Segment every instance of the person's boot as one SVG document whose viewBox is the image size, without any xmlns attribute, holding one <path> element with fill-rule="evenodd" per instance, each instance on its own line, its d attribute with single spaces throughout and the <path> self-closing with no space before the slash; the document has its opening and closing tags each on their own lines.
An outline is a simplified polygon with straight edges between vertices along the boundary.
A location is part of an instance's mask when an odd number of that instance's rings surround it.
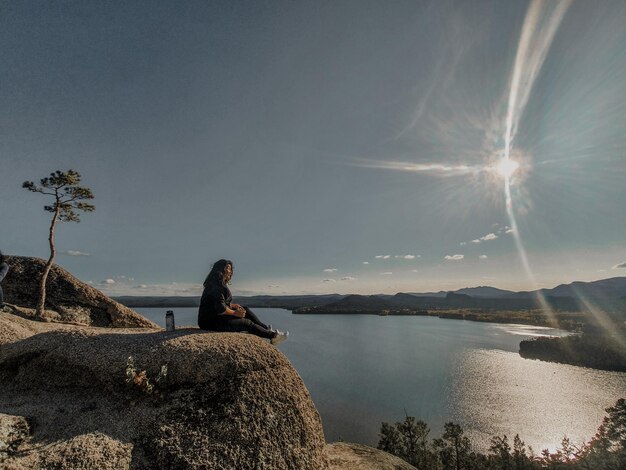
<svg viewBox="0 0 626 470">
<path fill-rule="evenodd" d="M 289 335 L 288 331 L 283 333 L 278 330 L 276 330 L 276 334 L 275 335 L 271 340 L 271 344 L 273 345 L 277 345 L 287 339 Z"/>
</svg>

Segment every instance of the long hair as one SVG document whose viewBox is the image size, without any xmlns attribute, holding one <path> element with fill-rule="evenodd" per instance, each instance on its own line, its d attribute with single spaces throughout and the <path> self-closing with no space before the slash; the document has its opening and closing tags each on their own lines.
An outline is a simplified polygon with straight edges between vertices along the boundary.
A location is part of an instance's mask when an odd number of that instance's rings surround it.
<svg viewBox="0 0 626 470">
<path fill-rule="evenodd" d="M 6 263 L 6 258 L 4 254 L 0 251 L 0 264 L 4 263 L 5 261 Z"/>
<path fill-rule="evenodd" d="M 220 284 L 225 285 L 224 278 L 224 272 L 227 265 L 233 266 L 232 261 L 225 259 L 221 259 L 214 263 L 212 268 L 205 280 L 203 285 L 206 287 L 211 283 L 215 282 L 219 282 Z"/>
</svg>

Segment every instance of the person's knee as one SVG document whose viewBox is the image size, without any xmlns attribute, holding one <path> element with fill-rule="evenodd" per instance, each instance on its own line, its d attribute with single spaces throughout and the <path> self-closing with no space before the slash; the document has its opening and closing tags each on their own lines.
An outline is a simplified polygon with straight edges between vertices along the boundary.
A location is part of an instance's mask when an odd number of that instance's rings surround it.
<svg viewBox="0 0 626 470">
<path fill-rule="evenodd" d="M 246 318 L 245 318 L 241 320 L 243 320 L 244 324 L 247 328 L 252 328 L 256 327 L 256 325 L 253 321 Z"/>
</svg>

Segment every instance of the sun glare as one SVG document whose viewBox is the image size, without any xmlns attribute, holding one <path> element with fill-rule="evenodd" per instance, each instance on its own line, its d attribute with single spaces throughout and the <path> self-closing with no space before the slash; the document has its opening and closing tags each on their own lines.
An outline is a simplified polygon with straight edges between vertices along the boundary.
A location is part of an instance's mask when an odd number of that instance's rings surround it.
<svg viewBox="0 0 626 470">
<path fill-rule="evenodd" d="M 508 179 L 512 176 L 519 167 L 519 163 L 516 161 L 509 158 L 504 158 L 497 164 L 497 172 L 503 177 Z"/>
</svg>

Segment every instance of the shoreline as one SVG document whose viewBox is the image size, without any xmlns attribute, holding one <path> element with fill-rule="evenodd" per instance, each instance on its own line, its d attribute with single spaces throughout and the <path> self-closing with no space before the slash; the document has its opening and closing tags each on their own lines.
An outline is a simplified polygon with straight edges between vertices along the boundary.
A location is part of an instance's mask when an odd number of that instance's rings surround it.
<svg viewBox="0 0 626 470">
<path fill-rule="evenodd" d="M 590 368 L 596 370 L 626 372 L 621 362 L 618 358 L 624 355 L 619 352 L 617 348 L 611 348 L 614 352 L 605 358 L 605 340 L 588 342 L 588 334 L 582 341 L 578 339 L 585 319 L 583 313 L 561 312 L 556 314 L 556 318 L 552 321 L 539 311 L 524 312 L 498 311 L 447 310 L 424 310 L 402 309 L 387 310 L 361 309 L 329 310 L 322 307 L 308 307 L 292 309 L 277 306 L 269 307 L 264 306 L 255 308 L 274 308 L 288 311 L 293 315 L 368 315 L 405 317 L 410 316 L 439 318 L 445 320 L 462 320 L 503 325 L 521 325 L 533 327 L 557 329 L 569 333 L 564 335 L 550 335 L 544 339 L 540 333 L 533 338 L 520 341 L 517 353 L 523 358 Z M 574 340 L 577 345 L 576 350 L 581 349 L 580 354 L 573 355 L 567 352 L 572 348 L 563 348 L 562 341 L 569 343 Z M 175 307 L 159 306 L 146 308 L 181 308 Z"/>
<path fill-rule="evenodd" d="M 295 315 L 367 315 L 390 316 L 424 316 L 437 317 L 442 319 L 461 320 L 505 324 L 517 324 L 560 329 L 572 332 L 579 331 L 585 315 L 579 313 L 565 312 L 559 315 L 563 318 L 559 319 L 557 315 L 556 322 L 548 320 L 542 313 L 528 312 L 521 314 L 509 311 L 479 312 L 463 310 L 411 310 L 407 309 L 397 310 L 346 310 L 342 311 L 314 310 L 306 308 L 289 310 Z"/>
</svg>

